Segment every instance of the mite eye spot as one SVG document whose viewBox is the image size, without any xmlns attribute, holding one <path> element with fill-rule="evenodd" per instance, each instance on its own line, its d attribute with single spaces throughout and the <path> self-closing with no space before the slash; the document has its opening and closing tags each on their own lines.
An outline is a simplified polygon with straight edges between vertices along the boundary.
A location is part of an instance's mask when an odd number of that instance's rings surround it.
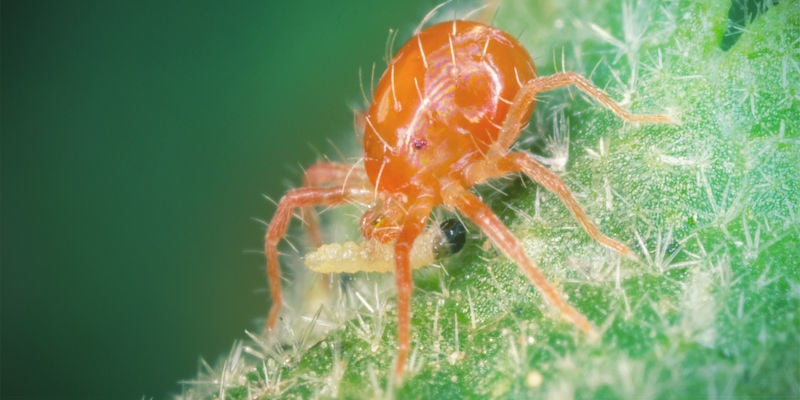
<svg viewBox="0 0 800 400">
<path fill-rule="evenodd" d="M 415 150 L 421 150 L 427 147 L 427 141 L 423 139 L 415 138 L 413 141 L 412 145 Z"/>
</svg>

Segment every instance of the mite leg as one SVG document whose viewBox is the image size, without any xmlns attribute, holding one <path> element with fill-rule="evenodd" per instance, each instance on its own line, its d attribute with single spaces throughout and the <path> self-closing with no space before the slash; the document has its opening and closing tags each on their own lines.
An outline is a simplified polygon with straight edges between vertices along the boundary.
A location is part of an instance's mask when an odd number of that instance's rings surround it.
<svg viewBox="0 0 800 400">
<path fill-rule="evenodd" d="M 406 362 L 410 348 L 410 301 L 412 290 L 412 279 L 410 261 L 410 254 L 414 241 L 423 231 L 434 204 L 426 198 L 422 198 L 411 206 L 405 219 L 398 237 L 395 243 L 395 277 L 398 292 L 397 296 L 398 318 L 397 335 L 398 339 L 398 352 L 395 367 L 395 376 L 400 380 L 404 372 Z"/>
<path fill-rule="evenodd" d="M 265 236 L 265 252 L 267 263 L 266 267 L 271 291 L 272 304 L 267 321 L 267 328 L 271 330 L 275 327 L 282 303 L 281 277 L 277 245 L 284 236 L 287 229 L 295 208 L 300 207 L 308 207 L 316 205 L 325 205 L 329 206 L 342 204 L 352 200 L 363 201 L 371 198 L 372 190 L 354 189 L 348 189 L 339 187 L 323 188 L 308 188 L 291 189 L 287 194 L 282 197 Z"/>
<path fill-rule="evenodd" d="M 631 250 L 623 244 L 603 234 L 599 230 L 593 223 L 576 200 L 567 186 L 559 177 L 538 162 L 530 154 L 519 152 L 509 154 L 506 158 L 519 170 L 533 180 L 558 196 L 565 205 L 588 234 L 596 241 L 622 255 L 635 260 L 637 258 Z"/>
<path fill-rule="evenodd" d="M 304 178 L 303 187 L 331 187 L 336 186 L 365 188 L 369 186 L 368 179 L 365 172 L 362 167 L 356 165 L 331 162 L 318 162 L 307 168 L 304 173 Z M 313 246 L 318 247 L 322 245 L 323 241 L 319 225 L 317 213 L 312 206 L 308 206 L 301 209 L 301 217 L 307 230 Z"/>
<path fill-rule="evenodd" d="M 628 122 L 641 123 L 645 122 L 656 123 L 671 123 L 672 119 L 664 115 L 645 115 L 633 114 L 622 108 L 604 92 L 583 76 L 574 72 L 565 72 L 534 78 L 523 85 L 515 97 L 505 120 L 497 141 L 492 147 L 491 152 L 499 154 L 511 147 L 516 141 L 521 131 L 528 122 L 524 118 L 528 110 L 535 101 L 535 97 L 538 93 L 573 85 L 581 90 L 610 110 L 622 119 Z"/>
<path fill-rule="evenodd" d="M 566 301 L 556 288 L 552 286 L 539 269 L 525 253 L 523 247 L 517 239 L 491 210 L 490 208 L 474 195 L 458 184 L 454 183 L 449 185 L 443 190 L 443 197 L 446 204 L 455 208 L 479 227 L 490 239 L 495 247 L 518 265 L 528 277 L 532 283 L 555 308 L 568 320 L 586 333 L 591 335 L 594 331 L 592 326 L 586 318 Z"/>
<path fill-rule="evenodd" d="M 555 174 L 539 163 L 530 154 L 519 152 L 514 152 L 492 159 L 483 160 L 473 165 L 464 175 L 465 185 L 469 187 L 482 183 L 489 179 L 502 177 L 508 174 L 521 171 L 534 181 L 557 195 L 588 234 L 596 241 L 622 255 L 634 260 L 638 259 L 634 253 L 626 246 L 602 234 L 586 214 L 564 182 Z"/>
</svg>

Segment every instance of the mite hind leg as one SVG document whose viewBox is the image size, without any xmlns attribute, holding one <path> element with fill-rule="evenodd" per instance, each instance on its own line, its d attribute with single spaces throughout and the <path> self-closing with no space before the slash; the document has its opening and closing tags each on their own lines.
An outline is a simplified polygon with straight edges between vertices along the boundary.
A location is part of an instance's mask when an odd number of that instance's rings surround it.
<svg viewBox="0 0 800 400">
<path fill-rule="evenodd" d="M 669 123 L 674 122 L 670 117 L 663 115 L 650 115 L 634 114 L 624 109 L 603 91 L 586 78 L 574 72 L 563 72 L 545 76 L 537 77 L 523 84 L 513 101 L 498 137 L 498 141 L 494 143 L 490 152 L 499 155 L 506 151 L 515 143 L 520 133 L 528 122 L 526 118 L 528 111 L 535 101 L 537 93 L 570 86 L 575 86 L 625 121 L 635 123 Z"/>
<path fill-rule="evenodd" d="M 635 260 L 638 259 L 633 252 L 625 245 L 603 234 L 591 220 L 577 201 L 570 190 L 560 177 L 549 170 L 533 158 L 530 154 L 519 152 L 509 153 L 506 159 L 511 161 L 512 165 L 531 179 L 556 195 L 572 214 L 574 218 L 578 221 L 591 238 L 608 248 L 628 258 Z"/>
<path fill-rule="evenodd" d="M 501 221 L 493 211 L 476 196 L 457 184 L 450 184 L 443 194 L 445 203 L 456 209 L 478 226 L 483 233 L 488 236 L 495 247 L 508 258 L 514 261 L 548 302 L 556 308 L 563 317 L 591 336 L 595 334 L 594 329 L 585 316 L 569 304 L 560 293 L 547 279 L 541 271 L 526 254 L 520 242 Z"/>
</svg>

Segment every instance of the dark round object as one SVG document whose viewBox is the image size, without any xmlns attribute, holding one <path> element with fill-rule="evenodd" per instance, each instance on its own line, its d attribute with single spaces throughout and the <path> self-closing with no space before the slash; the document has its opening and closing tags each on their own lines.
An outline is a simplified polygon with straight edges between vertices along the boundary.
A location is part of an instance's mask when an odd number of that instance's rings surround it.
<svg viewBox="0 0 800 400">
<path fill-rule="evenodd" d="M 452 255 L 460 251 L 463 247 L 466 241 L 466 229 L 459 219 L 455 218 L 450 218 L 440 223 L 439 227 L 442 233 L 441 241 L 436 247 L 436 258 L 442 258 Z"/>
</svg>

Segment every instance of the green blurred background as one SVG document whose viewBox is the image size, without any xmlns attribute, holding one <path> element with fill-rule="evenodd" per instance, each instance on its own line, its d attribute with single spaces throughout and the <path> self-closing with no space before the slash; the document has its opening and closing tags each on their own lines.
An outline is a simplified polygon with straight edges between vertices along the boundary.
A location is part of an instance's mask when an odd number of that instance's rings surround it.
<svg viewBox="0 0 800 400">
<path fill-rule="evenodd" d="M 200 356 L 214 363 L 246 329 L 257 329 L 268 308 L 260 248 L 264 227 L 252 218 L 269 219 L 275 207 L 261 197 L 261 193 L 278 198 L 291 184 L 300 182 L 300 166 L 313 162 L 319 153 L 336 156 L 327 140 L 351 142 L 352 106 L 360 103 L 357 68 L 368 70 L 373 62 L 382 63 L 388 28 L 399 28 L 403 38 L 439 0 L 389 3 L 360 0 L 347 2 L 295 1 L 216 2 L 212 1 L 61 2 L 57 1 L 2 1 L 2 200 L 2 253 L 2 375 L 0 398 L 160 398 L 180 392 L 179 380 L 194 378 Z"/>
</svg>

